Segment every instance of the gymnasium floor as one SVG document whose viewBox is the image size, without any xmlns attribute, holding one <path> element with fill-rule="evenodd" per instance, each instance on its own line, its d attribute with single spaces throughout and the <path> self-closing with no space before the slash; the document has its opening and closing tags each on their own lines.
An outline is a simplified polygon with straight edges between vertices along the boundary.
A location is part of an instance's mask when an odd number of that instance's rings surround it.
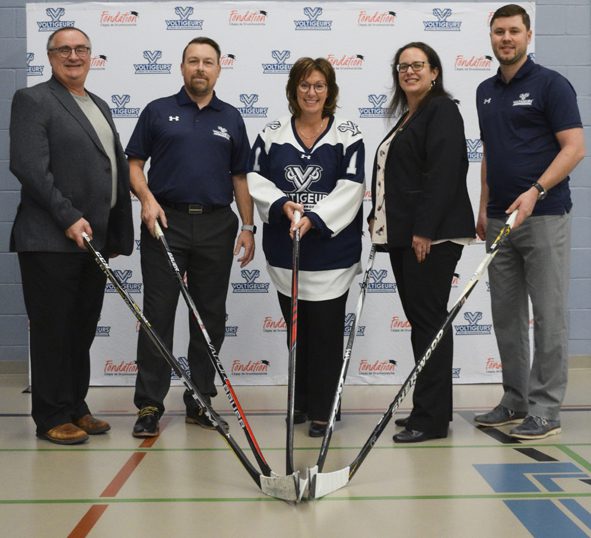
<svg viewBox="0 0 591 538">
<path fill-rule="evenodd" d="M 396 429 L 392 421 L 351 482 L 345 487 L 324 498 L 293 505 L 263 495 L 218 434 L 184 422 L 180 387 L 171 389 L 160 437 L 143 443 L 129 434 L 135 419 L 131 388 L 91 388 L 89 402 L 94 413 L 110 421 L 113 430 L 78 447 L 61 447 L 35 438 L 33 421 L 28 417 L 29 397 L 21 392 L 27 385 L 24 375 L 0 375 L 0 535 L 5 538 L 67 537 L 275 537 L 388 537 L 567 538 L 591 535 L 591 368 L 570 369 L 570 384 L 562 415 L 562 434 L 539 441 L 515 443 L 506 434 L 508 427 L 480 431 L 470 421 L 475 411 L 487 410 L 499 401 L 499 385 L 464 385 L 455 387 L 455 413 L 449 438 L 413 445 L 395 445 L 390 438 Z M 399 387 L 345 387 L 343 419 L 334 433 L 325 471 L 340 469 L 352 461 Z M 284 473 L 285 415 L 285 387 L 236 387 L 267 460 L 278 473 Z M 314 465 L 321 440 L 308 438 L 306 425 L 295 426 L 295 466 L 301 469 Z M 222 392 L 215 400 L 216 407 L 229 422 L 233 436 L 243 448 L 248 446 Z M 408 398 L 398 416 L 409 409 Z"/>
</svg>

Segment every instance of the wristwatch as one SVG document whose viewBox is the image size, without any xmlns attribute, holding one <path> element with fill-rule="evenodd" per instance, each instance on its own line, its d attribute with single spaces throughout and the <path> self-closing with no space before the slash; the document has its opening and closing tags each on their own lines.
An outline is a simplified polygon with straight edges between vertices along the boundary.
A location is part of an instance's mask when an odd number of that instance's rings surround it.
<svg viewBox="0 0 591 538">
<path fill-rule="evenodd" d="M 538 192 L 538 200 L 542 200 L 546 198 L 547 194 L 547 192 L 542 185 L 541 186 L 538 182 L 534 182 L 532 185 Z"/>
<path fill-rule="evenodd" d="M 241 230 L 242 231 L 249 231 L 253 233 L 254 234 L 256 234 L 257 229 L 256 225 L 242 225 Z"/>
</svg>

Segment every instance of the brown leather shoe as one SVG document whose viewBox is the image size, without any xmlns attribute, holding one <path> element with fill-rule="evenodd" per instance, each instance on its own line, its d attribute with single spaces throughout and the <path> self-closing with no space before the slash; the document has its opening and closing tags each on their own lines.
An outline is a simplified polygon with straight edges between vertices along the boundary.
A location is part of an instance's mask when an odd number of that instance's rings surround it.
<svg viewBox="0 0 591 538">
<path fill-rule="evenodd" d="M 86 432 L 71 423 L 66 423 L 54 427 L 46 432 L 37 434 L 38 437 L 42 438 L 54 443 L 64 445 L 79 444 L 88 440 L 88 436 Z"/>
<path fill-rule="evenodd" d="M 111 429 L 110 425 L 106 421 L 99 419 L 95 417 L 90 414 L 87 414 L 80 418 L 73 421 L 76 426 L 81 429 L 85 432 L 90 435 L 94 435 L 104 433 Z"/>
</svg>

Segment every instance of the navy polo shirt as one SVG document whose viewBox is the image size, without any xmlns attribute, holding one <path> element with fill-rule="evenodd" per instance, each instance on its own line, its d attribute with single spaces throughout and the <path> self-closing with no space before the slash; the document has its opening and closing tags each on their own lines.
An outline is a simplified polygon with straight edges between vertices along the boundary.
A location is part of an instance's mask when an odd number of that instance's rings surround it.
<svg viewBox="0 0 591 538">
<path fill-rule="evenodd" d="M 232 175 L 246 173 L 250 148 L 244 122 L 239 112 L 232 106 L 218 99 L 215 93 L 210 103 L 201 110 L 189 97 L 183 87 L 177 94 L 151 101 L 142 112 L 126 149 L 127 156 L 150 162 L 148 181 L 151 192 L 160 200 L 176 203 L 197 203 L 205 205 L 230 205 L 233 200 L 233 190 Z"/>
<path fill-rule="evenodd" d="M 565 77 L 556 72 L 536 64 L 529 58 L 507 85 L 503 80 L 499 72 L 479 85 L 476 96 L 481 138 L 485 146 L 489 195 L 487 213 L 489 217 L 504 219 L 506 210 L 516 198 L 536 182 L 561 150 L 554 133 L 582 126 L 574 89 Z M 563 214 L 570 211 L 572 206 L 568 177 L 549 191 L 547 198 L 536 203 L 533 215 Z"/>
</svg>

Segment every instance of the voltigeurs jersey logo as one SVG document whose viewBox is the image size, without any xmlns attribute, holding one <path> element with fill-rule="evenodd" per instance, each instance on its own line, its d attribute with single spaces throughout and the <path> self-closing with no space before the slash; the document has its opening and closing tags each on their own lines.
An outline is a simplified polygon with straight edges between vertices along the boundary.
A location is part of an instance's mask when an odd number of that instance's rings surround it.
<svg viewBox="0 0 591 538">
<path fill-rule="evenodd" d="M 138 294 L 142 292 L 143 283 L 139 282 L 134 282 L 131 280 L 133 276 L 133 271 L 129 269 L 114 269 L 113 272 L 124 289 L 129 293 L 134 294 Z M 105 293 L 117 293 L 117 292 L 113 284 L 107 281 L 105 289 Z"/>
<path fill-rule="evenodd" d="M 329 53 L 326 58 L 335 70 L 359 70 L 363 68 L 364 64 L 364 56 L 360 54 L 345 54 L 337 55 Z"/>
<path fill-rule="evenodd" d="M 135 74 L 170 74 L 172 64 L 158 64 L 157 62 L 162 56 L 162 51 L 158 50 L 145 50 L 142 55 L 149 62 L 146 64 L 133 64 L 135 69 Z"/>
<path fill-rule="evenodd" d="M 320 7 L 304 7 L 303 10 L 307 18 L 303 20 L 294 20 L 295 29 L 298 30 L 326 31 L 330 31 L 332 26 L 332 20 L 320 20 L 319 17 L 323 14 L 323 9 Z"/>
<path fill-rule="evenodd" d="M 103 375 L 108 376 L 136 376 L 138 371 L 136 362 L 132 361 L 126 361 L 122 360 L 118 362 L 116 362 L 111 359 L 107 359 L 104 364 L 103 371 Z"/>
<path fill-rule="evenodd" d="M 530 94 L 528 93 L 521 93 L 518 100 L 514 100 L 513 102 L 513 106 L 531 106 L 533 103 L 534 99 L 529 98 Z"/>
<path fill-rule="evenodd" d="M 482 141 L 479 139 L 466 139 L 467 150 L 468 160 L 471 162 L 481 162 L 483 158 L 483 150 Z"/>
<path fill-rule="evenodd" d="M 319 181 L 322 177 L 323 168 L 318 165 L 309 165 L 305 166 L 299 165 L 290 165 L 285 167 L 285 179 L 294 185 L 294 190 L 289 193 L 290 199 L 297 203 L 303 204 L 306 210 L 310 209 L 320 201 L 326 197 L 328 193 L 322 192 L 314 192 L 308 190 L 312 184 Z"/>
<path fill-rule="evenodd" d="M 263 10 L 249 10 L 241 11 L 234 9 L 229 12 L 229 25 L 248 25 L 259 26 L 267 24 L 267 12 Z"/>
<path fill-rule="evenodd" d="M 367 293 L 396 293 L 396 283 L 387 281 L 388 274 L 388 270 L 384 269 L 371 269 L 369 274 L 370 278 L 370 281 L 367 287 Z M 359 285 L 361 286 L 361 282 Z"/>
<path fill-rule="evenodd" d="M 61 28 L 72 27 L 76 25 L 76 21 L 72 20 L 60 20 L 65 14 L 65 8 L 61 7 L 55 8 L 47 8 L 45 11 L 46 15 L 52 20 L 46 21 L 37 21 L 38 29 L 39 32 L 52 32 Z"/>
<path fill-rule="evenodd" d="M 140 109 L 139 107 L 127 107 L 126 105 L 130 102 L 131 98 L 129 94 L 115 94 L 111 96 L 111 101 L 114 103 L 115 107 L 111 108 L 111 113 L 114 118 L 135 118 L 139 117 Z M 138 241 L 138 248 L 139 246 L 139 239 Z"/>
<path fill-rule="evenodd" d="M 437 20 L 423 21 L 425 31 L 460 31 L 462 23 L 461 21 L 454 21 L 448 20 L 452 13 L 452 8 L 434 8 L 432 12 L 434 16 Z"/>
<path fill-rule="evenodd" d="M 264 74 L 288 74 L 293 66 L 293 64 L 286 63 L 286 60 L 290 58 L 291 54 L 290 50 L 272 50 L 271 55 L 276 63 L 263 63 L 262 66 Z"/>
<path fill-rule="evenodd" d="M 252 270 L 243 269 L 241 272 L 241 277 L 246 281 L 244 282 L 232 283 L 233 293 L 268 293 L 270 283 L 266 282 L 255 282 L 260 276 L 260 270 L 256 269 Z"/>
<path fill-rule="evenodd" d="M 234 359 L 232 363 L 231 370 L 231 375 L 267 375 L 270 364 L 270 362 L 266 360 L 253 361 L 249 360 L 249 361 L 245 363 L 238 359 Z"/>
<path fill-rule="evenodd" d="M 31 52 L 27 52 L 26 57 L 27 72 L 27 76 L 43 76 L 44 66 L 42 65 L 31 65 L 35 57 L 35 54 Z"/>
<path fill-rule="evenodd" d="M 387 94 L 368 94 L 368 101 L 373 106 L 369 107 L 359 107 L 359 116 L 362 118 L 384 118 L 388 116 L 388 111 L 387 107 L 383 106 L 387 101 Z"/>
<path fill-rule="evenodd" d="M 344 336 L 348 337 L 351 333 L 353 325 L 355 318 L 355 313 L 347 313 L 345 317 L 344 324 Z M 365 336 L 365 332 L 366 326 L 362 325 L 357 325 L 356 332 L 356 336 Z"/>
<path fill-rule="evenodd" d="M 461 54 L 457 54 L 455 62 L 455 70 L 464 71 L 462 70 L 477 71 L 490 71 L 492 67 L 492 57 L 488 55 L 476 56 L 472 56 L 468 57 Z"/>
<path fill-rule="evenodd" d="M 390 325 L 390 330 L 393 332 L 411 332 L 411 326 L 410 322 L 406 319 L 404 319 L 397 315 L 393 315 Z"/>
<path fill-rule="evenodd" d="M 266 316 L 263 320 L 263 332 L 287 332 L 287 325 L 284 318 L 281 316 L 278 320 L 274 320 L 272 316 Z"/>
<path fill-rule="evenodd" d="M 237 109 L 244 118 L 266 118 L 267 116 L 268 107 L 259 107 L 255 106 L 259 99 L 258 94 L 240 94 L 239 98 L 243 105 L 242 107 L 237 107 Z"/>
<path fill-rule="evenodd" d="M 100 15 L 100 26 L 136 26 L 138 21 L 139 13 L 136 11 L 120 11 L 112 12 L 105 10 L 103 10 Z"/>
<path fill-rule="evenodd" d="M 392 11 L 380 11 L 368 12 L 365 10 L 361 10 L 358 15 L 357 20 L 357 24 L 360 26 L 394 26 L 396 19 L 396 12 Z"/>
<path fill-rule="evenodd" d="M 391 375 L 395 374 L 397 364 L 395 360 L 376 360 L 371 362 L 366 359 L 362 359 L 359 364 L 358 374 L 363 375 Z"/>
<path fill-rule="evenodd" d="M 175 13 L 178 17 L 178 19 L 165 19 L 166 30 L 202 30 L 204 20 L 194 19 L 190 19 L 190 17 L 194 12 L 194 8 L 189 6 L 186 7 L 178 6 L 173 9 Z"/>
<path fill-rule="evenodd" d="M 464 312 L 464 319 L 469 323 L 466 325 L 455 325 L 456 335 L 460 336 L 471 335 L 487 335 L 491 334 L 492 324 L 481 324 L 477 323 L 483 318 L 483 313 L 479 311 L 474 312 Z"/>
</svg>

